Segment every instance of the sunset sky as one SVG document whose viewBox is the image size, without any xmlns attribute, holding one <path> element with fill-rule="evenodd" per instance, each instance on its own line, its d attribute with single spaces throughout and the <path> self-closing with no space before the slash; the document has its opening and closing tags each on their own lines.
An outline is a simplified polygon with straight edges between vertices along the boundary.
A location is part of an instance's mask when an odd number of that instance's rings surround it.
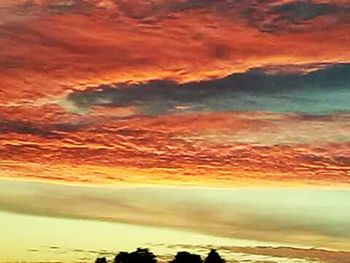
<svg viewBox="0 0 350 263">
<path fill-rule="evenodd" d="M 0 238 L 0 262 L 31 261 L 92 262 L 97 255 L 148 246 L 164 257 L 179 249 L 189 249 L 201 254 L 211 246 L 220 247 L 227 257 L 248 262 L 344 262 L 350 250 L 350 4 L 347 0 L 0 0 L 0 223 L 6 227 Z"/>
</svg>

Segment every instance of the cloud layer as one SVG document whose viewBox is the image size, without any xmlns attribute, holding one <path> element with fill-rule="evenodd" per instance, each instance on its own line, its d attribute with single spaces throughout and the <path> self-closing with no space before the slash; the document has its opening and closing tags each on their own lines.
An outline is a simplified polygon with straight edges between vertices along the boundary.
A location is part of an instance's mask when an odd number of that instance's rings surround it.
<svg viewBox="0 0 350 263">
<path fill-rule="evenodd" d="M 44 102 L 34 105 L 5 107 L 0 123 L 0 137 L 2 176 L 8 177 L 31 178 L 37 180 L 57 180 L 65 182 L 186 184 L 223 186 L 260 185 L 345 186 L 349 185 L 350 157 L 349 81 L 350 67 L 347 63 L 322 64 L 278 65 L 255 68 L 243 73 L 235 73 L 224 78 L 181 83 L 171 80 L 155 80 L 143 82 L 124 82 L 85 87 L 79 91 L 73 90 L 63 98 L 57 99 L 55 105 Z M 26 112 L 17 111 L 18 107 Z"/>
<path fill-rule="evenodd" d="M 350 134 L 350 52 L 349 45 L 350 25 L 350 6 L 347 0 L 280 0 L 276 1 L 184 0 L 0 0 L 0 178 L 0 209 L 16 213 L 117 222 L 185 230 L 217 237 L 237 238 L 350 250 L 349 238 Z M 312 250 L 274 249 L 267 247 L 232 249 L 239 253 L 266 254 L 271 259 L 299 255 L 317 260 L 342 261 L 343 254 Z M 184 189 L 178 185 L 193 187 Z"/>
<path fill-rule="evenodd" d="M 92 187 L 54 185 L 49 184 L 1 181 L 2 188 L 0 206 L 2 210 L 23 213 L 49 216 L 99 220 L 162 227 L 167 227 L 198 232 L 222 237 L 246 239 L 311 246 L 321 246 L 336 249 L 349 249 L 349 223 L 347 219 L 349 215 L 349 191 L 345 190 L 314 190 L 272 189 L 268 190 L 250 189 L 236 190 L 202 189 L 184 189 L 155 187 L 151 188 L 132 188 Z"/>
<path fill-rule="evenodd" d="M 348 2 L 343 0 L 323 1 L 210 1 L 180 0 L 136 1 L 57 1 L 53 0 L 19 1 L 1 1 L 0 46 L 0 176 L 7 177 L 67 182 L 111 183 L 216 185 L 222 186 L 261 185 L 336 186 L 349 186 L 349 64 L 350 58 L 349 43 Z"/>
<path fill-rule="evenodd" d="M 277 68 L 266 68 L 252 69 L 245 73 L 235 74 L 222 79 L 180 84 L 171 81 L 157 80 L 139 84 L 114 84 L 88 88 L 87 90 L 73 93 L 68 96 L 68 101 L 75 105 L 78 111 L 83 111 L 94 105 L 110 107 L 137 107 L 146 114 L 154 115 L 178 112 L 200 112 L 249 111 L 294 112 L 305 114 L 322 115 L 332 113 L 349 111 L 350 107 L 348 102 L 350 98 L 350 64 L 341 64 L 339 65 L 329 65 L 311 72 L 288 72 L 289 66 Z"/>
<path fill-rule="evenodd" d="M 348 3 L 344 1 L 268 1 L 264 2 L 250 1 L 185 1 L 181 0 L 145 1 L 22 1 L 1 1 L 0 47 L 2 51 L 0 60 L 1 84 L 1 105 L 21 105 L 25 102 L 30 103 L 46 100 L 53 101 L 55 97 L 64 95 L 73 89 L 80 89 L 90 85 L 128 81 L 143 81 L 168 78 L 184 82 L 225 76 L 235 72 L 242 72 L 250 68 L 271 64 L 304 64 L 326 62 L 349 62 L 348 41 L 346 37 L 349 33 L 348 20 Z"/>
</svg>

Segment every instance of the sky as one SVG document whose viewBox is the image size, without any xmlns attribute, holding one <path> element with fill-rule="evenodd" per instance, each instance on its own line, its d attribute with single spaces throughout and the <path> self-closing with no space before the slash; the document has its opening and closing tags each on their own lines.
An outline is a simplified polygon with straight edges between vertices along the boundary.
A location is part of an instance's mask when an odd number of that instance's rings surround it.
<svg viewBox="0 0 350 263">
<path fill-rule="evenodd" d="M 220 247 L 228 258 L 232 252 L 236 257 L 231 260 L 254 262 L 342 262 L 350 249 L 349 216 L 350 186 L 350 5 L 348 0 L 57 0 L 0 0 L 0 205 L 0 216 L 7 226 L 7 234 L 0 237 L 0 251 L 7 250 L 6 254 L 0 256 L 0 262 L 56 260 L 66 262 L 87 261 L 104 249 L 116 251 L 150 245 L 163 256 L 178 249 L 193 249 L 201 254 L 211 246 Z M 109 226 L 111 232 L 129 237 L 124 246 L 116 236 L 116 247 L 112 244 L 113 235 L 106 233 Z M 83 239 L 78 224 L 83 229 L 90 229 L 96 243 Z M 30 247 L 34 229 L 36 233 L 45 233 Z M 59 223 L 63 233 L 72 233 L 55 240 Z M 66 248 L 62 253 L 51 253 L 50 247 Z M 98 232 L 108 236 L 102 246 Z M 98 251 L 89 258 L 83 253 L 89 250 Z M 84 247 L 82 255 L 73 254 L 80 247 Z M 143 237 L 135 237 L 139 230 Z"/>
</svg>

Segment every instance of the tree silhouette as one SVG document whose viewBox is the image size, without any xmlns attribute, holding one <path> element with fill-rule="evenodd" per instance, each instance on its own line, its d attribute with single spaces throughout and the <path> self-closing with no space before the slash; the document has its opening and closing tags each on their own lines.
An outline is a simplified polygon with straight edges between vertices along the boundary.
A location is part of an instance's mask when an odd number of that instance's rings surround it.
<svg viewBox="0 0 350 263">
<path fill-rule="evenodd" d="M 117 255 L 116 256 L 114 260 L 114 263 L 127 263 L 129 258 L 129 253 L 125 252 L 121 252 Z"/>
<path fill-rule="evenodd" d="M 204 261 L 204 263 L 225 263 L 225 260 L 222 258 L 221 257 L 215 249 L 211 249 L 211 250 L 208 255 Z"/>
<path fill-rule="evenodd" d="M 202 260 L 200 256 L 196 254 L 192 254 L 188 252 L 184 251 L 180 251 L 182 252 L 178 252 L 175 257 L 170 263 L 202 263 Z"/>
<path fill-rule="evenodd" d="M 154 254 L 147 249 L 138 248 L 136 251 L 130 253 L 126 252 L 121 252 L 115 257 L 114 262 L 115 263 L 155 263 L 157 262 L 156 257 Z M 101 263 L 103 262 L 98 262 Z"/>
<path fill-rule="evenodd" d="M 126 252 L 119 252 L 115 257 L 113 263 L 157 263 L 156 257 L 153 253 L 149 251 L 149 249 L 138 248 L 137 250 L 130 253 Z M 176 254 L 173 260 L 168 263 L 225 263 L 225 261 L 219 254 L 215 249 L 211 249 L 204 261 L 202 260 L 200 255 L 190 253 L 186 251 L 181 251 Z M 107 263 L 106 257 L 102 257 L 96 259 L 95 263 Z"/>
<path fill-rule="evenodd" d="M 107 263 L 107 261 L 105 257 L 99 257 L 101 258 L 97 258 L 95 262 L 96 263 Z"/>
</svg>

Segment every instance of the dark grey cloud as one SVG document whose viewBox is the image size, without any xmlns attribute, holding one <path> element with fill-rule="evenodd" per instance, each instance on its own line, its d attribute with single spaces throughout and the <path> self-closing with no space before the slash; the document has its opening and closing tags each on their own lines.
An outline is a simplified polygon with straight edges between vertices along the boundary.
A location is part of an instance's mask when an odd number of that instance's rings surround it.
<svg viewBox="0 0 350 263">
<path fill-rule="evenodd" d="M 212 8 L 213 6 L 225 4 L 228 1 L 206 0 L 189 0 L 185 1 L 177 0 L 164 1 L 146 0 L 136 0 L 132 1 L 126 0 L 112 0 L 107 8 L 103 0 L 71 0 L 67 1 L 57 0 L 49 0 L 42 2 L 34 0 L 27 0 L 21 2 L 13 7 L 9 8 L 11 12 L 19 15 L 58 14 L 71 14 L 88 15 L 95 11 L 106 11 L 107 16 L 109 11 L 114 16 L 119 13 L 121 15 L 136 19 L 143 19 L 149 17 L 169 18 L 174 13 L 181 12 L 189 10 L 207 8 Z"/>
<path fill-rule="evenodd" d="M 45 5 L 44 9 L 46 12 L 57 13 L 68 13 L 85 14 L 89 14 L 95 7 L 95 6 L 92 1 L 80 0 L 66 1 L 50 0 L 46 6 Z"/>
<path fill-rule="evenodd" d="M 62 138 L 65 133 L 72 132 L 79 130 L 90 125 L 90 122 L 68 123 L 56 123 L 47 125 L 34 123 L 26 121 L 16 120 L 0 119 L 0 134 L 16 133 L 19 134 L 28 134 L 48 138 Z"/>
<path fill-rule="evenodd" d="M 195 112 L 212 111 L 216 112 L 225 111 L 255 111 L 294 112 L 315 115 L 320 115 L 350 110 L 350 106 L 348 102 L 350 98 L 350 64 L 339 64 L 335 65 L 327 65 L 317 70 L 310 72 L 290 72 L 288 67 L 274 68 L 259 68 L 236 74 L 220 79 L 179 84 L 170 80 L 155 80 L 144 83 L 136 84 L 125 83 L 105 85 L 89 88 L 85 90 L 72 93 L 66 99 L 83 112 L 95 105 L 109 107 L 126 107 L 131 106 L 138 107 L 144 114 L 153 115 L 175 113 L 181 111 Z"/>
<path fill-rule="evenodd" d="M 43 137 L 54 137 L 52 136 L 58 135 L 53 131 L 41 128 L 31 123 L 23 121 L 3 120 L 0 119 L 0 134 L 8 133 L 29 134 L 35 135 Z"/>
<path fill-rule="evenodd" d="M 256 23 L 262 31 L 273 32 L 277 31 L 290 30 L 298 30 L 303 29 L 303 26 L 307 26 L 310 21 L 319 17 L 332 17 L 336 20 L 330 23 L 341 22 L 349 22 L 349 18 L 345 18 L 350 14 L 350 6 L 342 6 L 334 4 L 328 3 L 317 3 L 313 1 L 309 0 L 302 0 L 298 1 L 283 3 L 278 5 L 274 5 L 269 9 L 262 16 L 263 19 L 256 21 L 251 21 Z"/>
<path fill-rule="evenodd" d="M 325 27 L 340 24 L 345 24 L 350 23 L 350 4 L 341 4 L 333 2 L 316 2 L 312 0 L 297 0 L 288 2 L 268 0 L 248 0 L 244 1 L 240 0 L 170 0 L 166 1 L 144 0 L 137 0 L 133 1 L 125 0 L 116 0 L 112 1 L 108 8 L 99 0 L 73 0 L 69 1 L 51 0 L 41 3 L 34 0 L 28 0 L 22 2 L 11 8 L 12 12 L 20 15 L 59 14 L 69 14 L 90 15 L 96 11 L 103 12 L 105 18 L 114 18 L 122 16 L 138 20 L 142 23 L 153 24 L 164 19 L 171 19 L 176 18 L 179 13 L 194 10 L 199 10 L 216 15 L 236 23 L 240 21 L 265 32 L 273 33 L 289 31 L 311 30 L 320 26 Z M 321 25 L 318 25 L 317 18 L 323 18 Z"/>
<path fill-rule="evenodd" d="M 296 22 L 302 20 L 308 20 L 316 17 L 322 15 L 332 14 L 332 13 L 336 12 L 337 8 L 333 5 L 326 3 L 315 3 L 312 1 L 306 0 L 308 1 L 301 1 L 289 2 L 282 4 L 276 6 L 271 9 L 270 13 L 280 15 L 282 20 L 283 18 L 292 22 Z"/>
<path fill-rule="evenodd" d="M 46 14 L 74 14 L 87 15 L 91 13 L 91 12 L 95 10 L 96 6 L 93 1 L 85 0 L 72 0 L 68 1 L 54 0 L 48 0 L 43 3 L 33 0 L 27 0 L 23 1 L 11 8 L 11 12 L 20 15 L 36 15 L 45 13 Z"/>
<path fill-rule="evenodd" d="M 337 24 L 350 22 L 350 5 L 343 5 L 332 2 L 319 3 L 312 0 L 299 0 L 287 2 L 267 0 L 262 1 L 258 0 L 237 1 L 223 0 L 216 1 L 210 0 L 189 0 L 185 1 L 177 0 L 160 2 L 151 0 L 145 1 L 137 1 L 117 0 L 116 2 L 121 13 L 126 16 L 137 19 L 144 19 L 148 17 L 158 17 L 158 19 L 173 17 L 176 13 L 181 12 L 198 9 L 219 15 L 233 21 L 240 19 L 249 25 L 257 28 L 261 31 L 272 33 L 288 31 L 304 30 L 311 29 L 318 26 L 311 22 L 320 17 L 326 18 L 326 22 L 321 23 L 323 27 Z"/>
<path fill-rule="evenodd" d="M 205 9 L 212 8 L 219 5 L 226 5 L 228 1 L 222 0 L 216 1 L 218 0 L 172 0 L 168 1 L 140 0 L 133 1 L 123 0 L 115 0 L 116 5 L 123 15 L 133 18 L 138 19 L 143 19 L 147 17 L 156 16 L 160 16 L 160 18 L 164 18 L 169 17 L 169 15 L 190 10 L 199 9 Z"/>
</svg>

